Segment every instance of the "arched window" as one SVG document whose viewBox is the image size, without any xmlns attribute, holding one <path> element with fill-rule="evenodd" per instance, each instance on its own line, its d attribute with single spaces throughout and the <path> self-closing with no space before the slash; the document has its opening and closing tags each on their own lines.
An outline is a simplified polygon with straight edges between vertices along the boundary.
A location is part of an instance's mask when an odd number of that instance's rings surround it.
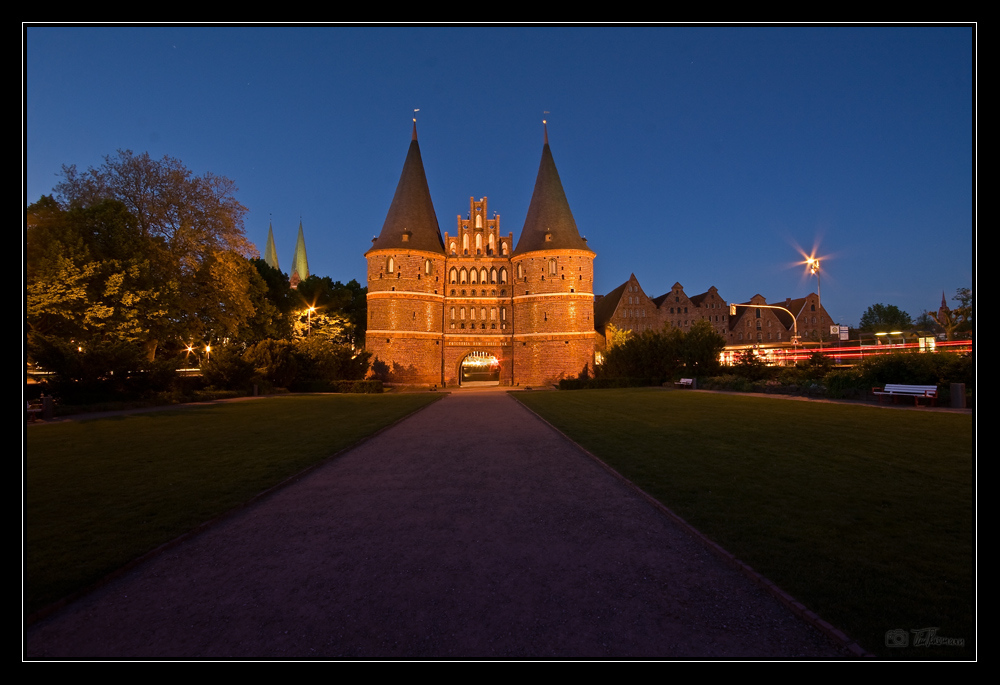
<svg viewBox="0 0 1000 685">
<path fill-rule="evenodd" d="M 476 318 L 476 312 L 474 307 L 470 307 L 470 320 L 474 321 Z"/>
<path fill-rule="evenodd" d="M 478 272 L 474 267 L 469 273 L 470 283 L 474 284 L 478 282 L 477 277 L 478 279 Z"/>
<path fill-rule="evenodd" d="M 469 248 L 469 238 L 467 233 L 465 234 L 464 234 L 462 239 L 463 241 L 463 249 L 465 253 L 467 253 Z"/>
<path fill-rule="evenodd" d="M 467 272 L 465 268 L 463 268 L 460 272 L 460 280 L 461 284 L 465 284 L 468 283 L 468 277 Z"/>
<path fill-rule="evenodd" d="M 430 275 L 432 271 L 432 263 L 430 259 L 426 259 L 428 260 L 425 260 L 425 273 L 426 275 Z"/>
<path fill-rule="evenodd" d="M 502 284 L 506 284 L 507 282 L 507 272 L 505 268 L 500 269 L 500 283 Z"/>
<path fill-rule="evenodd" d="M 522 264 L 519 263 L 517 267 L 517 278 L 520 278 L 519 279 L 523 278 L 523 268 Z"/>
<path fill-rule="evenodd" d="M 457 247 L 455 242 L 453 240 L 450 244 L 450 250 L 452 255 L 455 255 Z"/>
<path fill-rule="evenodd" d="M 482 308 L 481 309 L 481 316 L 480 318 L 484 321 L 486 320 L 487 312 L 486 308 L 484 307 Z"/>
<path fill-rule="evenodd" d="M 506 256 L 508 252 L 507 244 L 505 242 L 501 242 L 501 251 L 502 255 Z"/>
<path fill-rule="evenodd" d="M 492 232 L 489 236 L 489 250 L 491 254 L 494 251 L 495 247 L 495 238 Z"/>
<path fill-rule="evenodd" d="M 450 313 L 451 319 L 453 322 L 455 320 L 456 316 L 456 309 L 455 307 L 451 307 Z"/>
<path fill-rule="evenodd" d="M 393 257 L 389 257 L 387 261 L 387 270 L 389 273 L 393 273 L 395 265 Z"/>
<path fill-rule="evenodd" d="M 480 275 L 480 282 L 484 284 L 488 283 L 488 273 L 485 267 L 484 266 L 481 270 Z"/>
<path fill-rule="evenodd" d="M 463 306 L 461 309 L 460 307 L 460 317 L 462 321 L 464 321 L 466 317 L 466 310 Z"/>
<path fill-rule="evenodd" d="M 497 271 L 494 267 L 490 273 L 490 283 L 495 284 L 497 283 Z"/>
<path fill-rule="evenodd" d="M 458 276 L 458 272 L 456 268 L 452 267 L 449 278 L 451 284 L 457 283 Z"/>
<path fill-rule="evenodd" d="M 476 218 L 476 228 L 482 228 L 482 215 L 477 213 Z"/>
<path fill-rule="evenodd" d="M 482 249 L 482 234 L 477 234 L 476 237 L 476 249 L 477 253 L 481 253 Z M 477 217 L 478 220 L 481 217 Z"/>
<path fill-rule="evenodd" d="M 497 317 L 497 309 L 495 308 L 491 308 L 490 313 L 490 317 L 491 321 L 495 321 Z"/>
<path fill-rule="evenodd" d="M 557 264 L 555 259 L 549 259 L 549 274 L 554 276 L 557 272 Z"/>
</svg>

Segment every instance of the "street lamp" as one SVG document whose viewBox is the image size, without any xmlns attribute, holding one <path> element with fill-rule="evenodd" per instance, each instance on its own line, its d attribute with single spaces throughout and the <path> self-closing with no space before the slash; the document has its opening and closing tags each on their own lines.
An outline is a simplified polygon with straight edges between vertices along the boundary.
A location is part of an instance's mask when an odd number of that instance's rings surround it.
<svg viewBox="0 0 1000 685">
<path fill-rule="evenodd" d="M 817 293 L 820 315 L 821 325 L 819 329 L 820 344 L 820 348 L 822 351 L 823 343 L 823 335 L 822 312 L 821 295 L 820 272 L 820 262 L 818 258 L 808 257 L 806 262 L 811 274 L 817 276 Z"/>
<path fill-rule="evenodd" d="M 313 305 L 307 309 L 307 337 L 309 337 L 311 330 L 311 315 L 316 309 Z"/>
</svg>

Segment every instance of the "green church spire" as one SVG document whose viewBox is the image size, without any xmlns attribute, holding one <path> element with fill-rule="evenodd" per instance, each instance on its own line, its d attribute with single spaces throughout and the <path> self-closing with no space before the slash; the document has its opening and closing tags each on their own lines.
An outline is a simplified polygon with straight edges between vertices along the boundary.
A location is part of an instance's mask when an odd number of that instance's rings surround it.
<svg viewBox="0 0 1000 685">
<path fill-rule="evenodd" d="M 264 257 L 266 263 L 271 267 L 279 271 L 280 269 L 273 236 L 272 226 L 269 221 L 269 227 Z"/>
<path fill-rule="evenodd" d="M 292 288 L 296 288 L 299 282 L 308 278 L 309 274 L 305 243 L 304 239 L 302 223 L 300 219 L 297 241 L 293 256 L 291 269 L 290 284 Z"/>
</svg>

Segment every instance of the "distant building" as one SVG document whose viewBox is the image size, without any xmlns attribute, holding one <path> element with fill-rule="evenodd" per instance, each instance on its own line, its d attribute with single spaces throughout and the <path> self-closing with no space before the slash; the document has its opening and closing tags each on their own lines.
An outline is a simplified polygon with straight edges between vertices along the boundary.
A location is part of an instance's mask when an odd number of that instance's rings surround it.
<svg viewBox="0 0 1000 685">
<path fill-rule="evenodd" d="M 803 298 L 773 303 L 792 312 L 761 307 L 739 306 L 735 315 L 730 317 L 728 304 L 713 285 L 704 293 L 688 297 L 680 283 L 675 283 L 669 292 L 654 298 L 648 297 L 633 273 L 628 280 L 605 296 L 599 297 L 595 305 L 595 327 L 599 335 L 598 349 L 604 349 L 607 325 L 611 324 L 620 330 L 642 331 L 659 329 L 667 325 L 686 331 L 699 320 L 707 320 L 726 340 L 728 345 L 771 345 L 791 342 L 796 327 L 802 341 L 830 340 L 830 327 L 834 322 L 827 312 L 821 307 L 817 295 L 812 293 Z M 765 305 L 769 303 L 758 293 L 743 305 Z"/>
</svg>

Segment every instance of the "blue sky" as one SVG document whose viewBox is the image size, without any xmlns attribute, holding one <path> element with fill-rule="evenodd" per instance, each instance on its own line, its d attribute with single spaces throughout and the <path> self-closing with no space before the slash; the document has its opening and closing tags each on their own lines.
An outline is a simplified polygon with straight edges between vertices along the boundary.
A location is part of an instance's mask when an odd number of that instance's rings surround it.
<svg viewBox="0 0 1000 685">
<path fill-rule="evenodd" d="M 487 197 L 505 232 L 520 233 L 541 155 L 543 117 L 549 121 L 550 145 L 577 223 L 595 253 L 595 293 L 606 293 L 635 273 L 649 296 L 660 295 L 679 281 L 690 296 L 715 285 L 727 301 L 745 301 L 758 292 L 773 302 L 816 290 L 800 265 L 799 248 L 823 256 L 822 299 L 834 319 L 853 326 L 870 303 L 896 304 L 914 316 L 974 282 L 974 31 L 968 27 L 778 27 L 507 28 L 35 27 L 25 30 L 25 203 L 51 191 L 62 165 L 95 166 L 119 148 L 179 158 L 198 175 L 208 171 L 234 179 L 247 209 L 245 231 L 262 251 L 270 219 L 283 269 L 287 270 L 301 216 L 312 272 L 339 280 L 365 280 L 365 252 L 381 228 L 407 151 L 414 107 L 424 163 L 441 230 L 454 233 L 456 216 L 467 213 L 469 196 Z"/>
</svg>

